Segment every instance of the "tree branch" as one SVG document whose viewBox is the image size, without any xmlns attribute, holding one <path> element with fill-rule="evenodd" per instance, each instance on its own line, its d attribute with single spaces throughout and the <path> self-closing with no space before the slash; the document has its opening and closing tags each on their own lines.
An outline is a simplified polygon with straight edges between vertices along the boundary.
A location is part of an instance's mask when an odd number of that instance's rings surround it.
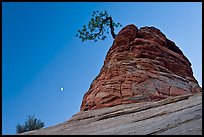
<svg viewBox="0 0 204 137">
<path fill-rule="evenodd" d="M 99 30 L 100 29 L 98 33 L 92 34 L 93 36 L 97 35 L 101 33 L 103 28 L 103 23 L 108 21 L 109 19 L 110 21 L 110 26 L 111 34 L 114 40 L 116 36 L 115 32 L 114 34 L 113 20 L 112 22 L 112 17 L 111 16 L 109 17 L 105 18 L 107 19 L 102 20 L 102 24 L 101 22 L 100 26 Z"/>
<path fill-rule="evenodd" d="M 98 33 L 93 34 L 93 35 L 97 35 L 101 33 L 103 28 L 102 27 L 103 24 L 100 24 L 100 29 Z"/>
</svg>

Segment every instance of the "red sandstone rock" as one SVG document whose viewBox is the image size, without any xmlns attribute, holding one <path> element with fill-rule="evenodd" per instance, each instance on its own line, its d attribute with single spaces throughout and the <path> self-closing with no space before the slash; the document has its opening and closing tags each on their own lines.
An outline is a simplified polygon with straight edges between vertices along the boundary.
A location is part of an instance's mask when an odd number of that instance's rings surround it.
<svg viewBox="0 0 204 137">
<path fill-rule="evenodd" d="M 126 25 L 119 33 L 115 39 L 113 44 L 109 50 L 105 59 L 104 64 L 98 76 L 95 78 L 86 94 L 84 95 L 81 106 L 80 110 L 85 110 L 94 109 L 113 106 L 121 104 L 144 102 L 145 101 L 154 101 L 164 99 L 170 96 L 174 96 L 191 93 L 201 92 L 202 90 L 193 75 L 191 64 L 187 58 L 183 54 L 181 50 L 177 47 L 175 43 L 167 38 L 159 29 L 152 27 L 143 27 L 138 30 L 137 26 L 131 25 Z"/>
</svg>

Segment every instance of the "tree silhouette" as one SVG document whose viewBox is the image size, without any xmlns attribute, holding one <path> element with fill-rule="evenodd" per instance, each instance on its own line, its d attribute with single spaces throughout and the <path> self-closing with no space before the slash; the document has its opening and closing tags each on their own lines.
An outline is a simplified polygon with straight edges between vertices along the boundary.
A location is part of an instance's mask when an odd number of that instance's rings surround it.
<svg viewBox="0 0 204 137">
<path fill-rule="evenodd" d="M 42 122 L 38 119 L 37 119 L 33 116 L 28 116 L 28 119 L 26 120 L 24 125 L 17 124 L 16 129 L 16 133 L 23 133 L 24 132 L 33 130 L 42 128 L 43 126 L 44 128 L 44 122 Z"/>
<path fill-rule="evenodd" d="M 97 11 L 93 11 L 93 13 L 91 19 L 88 24 L 88 26 L 83 25 L 83 28 L 80 30 L 79 28 L 77 35 L 76 33 L 76 37 L 79 37 L 83 42 L 88 40 L 92 40 L 96 42 L 99 40 L 104 40 L 107 36 L 103 33 L 109 33 L 109 29 L 110 27 L 110 31 L 113 38 L 115 39 L 116 35 L 114 31 L 114 28 L 123 26 L 119 23 L 117 23 L 113 22 L 112 17 L 109 15 L 108 15 L 107 11 L 100 11 L 102 12 Z"/>
</svg>

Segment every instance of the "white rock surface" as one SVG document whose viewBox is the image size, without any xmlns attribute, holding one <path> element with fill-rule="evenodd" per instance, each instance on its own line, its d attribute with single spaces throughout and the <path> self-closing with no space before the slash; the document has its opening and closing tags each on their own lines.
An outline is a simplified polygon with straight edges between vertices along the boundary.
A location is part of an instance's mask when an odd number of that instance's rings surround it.
<svg viewBox="0 0 204 137">
<path fill-rule="evenodd" d="M 77 134 L 88 135 L 92 134 L 101 135 L 116 135 L 114 134 L 123 135 L 147 135 L 151 134 L 166 135 L 202 135 L 202 93 L 198 93 L 193 95 L 191 94 L 173 97 L 159 101 L 155 102 L 145 102 L 137 104 L 128 104 L 120 105 L 112 107 L 93 110 L 86 111 L 82 111 L 72 116 L 72 118 L 65 122 L 54 126 L 42 129 L 26 132 L 20 135 L 66 135 Z"/>
</svg>

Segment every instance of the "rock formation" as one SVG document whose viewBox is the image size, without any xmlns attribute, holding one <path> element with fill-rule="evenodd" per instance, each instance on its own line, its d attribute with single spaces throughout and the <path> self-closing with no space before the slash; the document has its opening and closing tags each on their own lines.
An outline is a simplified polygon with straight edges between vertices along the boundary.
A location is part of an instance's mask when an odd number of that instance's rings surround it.
<svg viewBox="0 0 204 137">
<path fill-rule="evenodd" d="M 139 29 L 134 25 L 128 25 L 122 29 L 116 37 L 113 43 L 106 56 L 103 67 L 101 69 L 99 75 L 95 78 L 91 84 L 89 90 L 85 94 L 83 98 L 80 110 L 85 111 L 94 109 L 114 106 L 124 104 L 143 102 L 156 101 L 168 98 L 168 97 L 189 94 L 187 93 L 192 93 L 201 92 L 202 90 L 198 84 L 197 80 L 194 78 L 192 69 L 189 61 L 182 52 L 175 44 L 175 43 L 167 38 L 159 29 L 152 27 L 143 27 Z"/>
<path fill-rule="evenodd" d="M 92 135 L 175 135 L 202 135 L 202 94 L 201 89 L 193 75 L 190 62 L 183 54 L 181 50 L 159 30 L 153 27 L 144 27 L 139 29 L 133 25 L 128 25 L 121 30 L 117 36 L 105 59 L 104 64 L 99 74 L 92 83 L 87 93 L 84 95 L 80 111 L 72 116 L 68 121 L 49 127 L 19 134 L 21 135 Z"/>
<path fill-rule="evenodd" d="M 45 128 L 22 133 L 19 135 L 202 135 L 202 92 L 198 93 L 175 96 L 172 96 L 168 98 L 159 101 L 151 102 L 134 103 L 130 104 L 124 104 L 106 108 L 97 109 L 86 111 L 81 111 L 72 116 L 69 120 L 59 124 Z"/>
</svg>

